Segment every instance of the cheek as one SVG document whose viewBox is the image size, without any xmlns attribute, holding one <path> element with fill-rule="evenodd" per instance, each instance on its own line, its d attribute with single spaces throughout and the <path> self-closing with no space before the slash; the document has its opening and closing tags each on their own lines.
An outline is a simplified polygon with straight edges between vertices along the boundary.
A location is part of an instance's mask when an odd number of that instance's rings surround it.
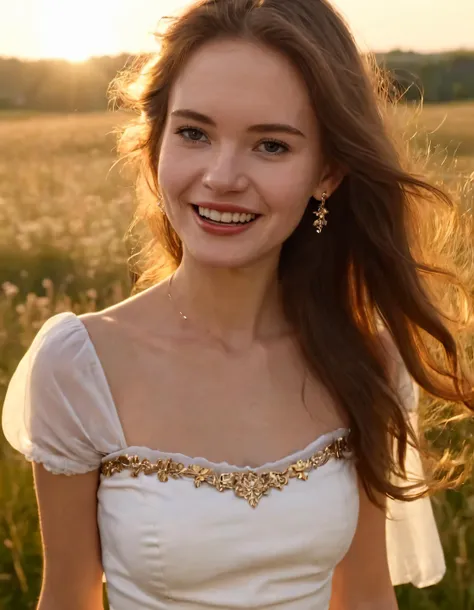
<svg viewBox="0 0 474 610">
<path fill-rule="evenodd" d="M 168 199 L 177 200 L 181 194 L 187 187 L 192 180 L 196 171 L 195 162 L 193 155 L 186 155 L 182 148 L 176 146 L 165 137 L 161 149 L 158 161 L 157 176 L 164 197 Z"/>
<path fill-rule="evenodd" d="M 278 172 L 273 172 L 272 181 L 267 183 L 266 191 L 267 191 L 266 199 L 272 213 L 276 214 L 283 219 L 290 220 L 298 222 L 307 206 L 314 189 L 314 174 L 309 171 L 302 172 L 300 167 L 296 169 L 292 168 L 286 168 Z"/>
<path fill-rule="evenodd" d="M 161 151 L 158 162 L 158 169 L 157 174 L 162 193 L 165 198 L 174 197 L 176 193 L 179 184 L 182 183 L 182 168 L 181 164 L 176 162 L 170 150 L 164 146 Z"/>
</svg>

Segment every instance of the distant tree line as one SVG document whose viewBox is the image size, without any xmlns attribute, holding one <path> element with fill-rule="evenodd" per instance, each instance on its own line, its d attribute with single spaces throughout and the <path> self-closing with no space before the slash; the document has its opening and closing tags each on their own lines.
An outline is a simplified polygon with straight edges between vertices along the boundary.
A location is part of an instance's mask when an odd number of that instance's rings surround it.
<svg viewBox="0 0 474 610">
<path fill-rule="evenodd" d="M 423 101 L 435 103 L 454 101 L 474 100 L 474 50 L 469 51 L 463 50 L 434 54 L 407 53 L 396 50 L 386 54 L 377 55 L 378 63 L 390 71 L 397 87 L 404 94 L 404 98 L 411 101 L 419 101 L 423 95 Z"/>
<path fill-rule="evenodd" d="M 94 57 L 83 63 L 73 63 L 63 60 L 49 60 L 27 61 L 14 58 L 0 57 L 0 109 L 8 110 L 17 109 L 45 111 L 88 111 L 106 109 L 108 104 L 107 95 L 108 86 L 118 72 L 135 60 L 133 56 L 123 54 L 116 56 Z M 394 50 L 389 53 L 376 55 L 378 64 L 391 72 L 396 89 L 403 93 L 406 100 L 414 101 L 423 98 L 425 102 L 444 102 L 474 99 L 474 51 L 463 50 L 436 54 L 424 54 Z"/>
</svg>

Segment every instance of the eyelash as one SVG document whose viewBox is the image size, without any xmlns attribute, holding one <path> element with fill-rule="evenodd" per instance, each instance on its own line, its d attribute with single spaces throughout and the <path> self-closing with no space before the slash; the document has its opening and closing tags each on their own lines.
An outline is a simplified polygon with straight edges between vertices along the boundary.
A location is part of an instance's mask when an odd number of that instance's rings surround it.
<svg viewBox="0 0 474 610">
<path fill-rule="evenodd" d="M 207 136 L 204 131 L 199 128 L 189 125 L 181 127 L 174 131 L 174 133 L 180 136 L 184 140 L 193 144 L 197 144 L 200 143 L 200 140 L 193 140 L 186 137 L 183 134 L 188 131 L 194 131 Z M 280 152 L 276 153 L 266 153 L 272 156 L 279 156 L 284 154 L 290 152 L 290 147 L 285 143 L 275 139 L 267 139 L 263 140 L 258 144 L 261 144 L 269 142 L 278 145 L 284 149 Z"/>
</svg>

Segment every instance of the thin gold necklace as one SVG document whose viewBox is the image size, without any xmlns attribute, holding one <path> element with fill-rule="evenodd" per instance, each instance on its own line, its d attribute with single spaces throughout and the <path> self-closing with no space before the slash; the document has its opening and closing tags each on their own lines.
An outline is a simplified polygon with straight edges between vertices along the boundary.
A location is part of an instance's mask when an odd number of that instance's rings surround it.
<svg viewBox="0 0 474 610">
<path fill-rule="evenodd" d="M 182 318 L 186 321 L 188 319 L 186 315 L 182 313 L 182 312 L 176 305 L 171 295 L 171 286 L 172 280 L 174 276 L 174 273 L 172 273 L 169 278 L 168 281 L 168 295 L 169 299 L 172 304 L 173 308 L 177 310 Z"/>
</svg>

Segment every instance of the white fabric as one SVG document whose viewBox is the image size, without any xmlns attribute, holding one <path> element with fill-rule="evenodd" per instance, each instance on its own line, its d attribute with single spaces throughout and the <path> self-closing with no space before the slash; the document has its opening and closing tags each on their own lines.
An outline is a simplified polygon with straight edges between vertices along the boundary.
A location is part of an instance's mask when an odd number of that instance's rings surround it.
<svg viewBox="0 0 474 610">
<path fill-rule="evenodd" d="M 282 491 L 273 490 L 253 509 L 230 491 L 220 493 L 205 484 L 196 489 L 191 478 L 161 482 L 154 476 L 131 477 L 129 471 L 101 478 L 98 494 L 98 521 L 111 610 L 148 609 L 266 609 L 283 607 L 287 610 L 329 610 L 333 569 L 348 551 L 357 526 L 359 502 L 356 472 L 352 459 L 332 460 L 310 474 L 307 481 L 292 480 Z M 203 459 L 167 453 L 148 448 L 127 446 L 105 374 L 83 322 L 72 311 L 55 314 L 43 325 L 10 380 L 3 410 L 2 428 L 9 443 L 30 460 L 40 462 L 53 473 L 72 474 L 98 469 L 101 462 L 123 453 L 151 459 L 170 457 L 187 465 L 198 464 L 218 471 L 247 470 L 224 463 L 216 464 Z M 420 587 L 440 581 L 445 571 L 444 559 L 429 499 L 410 503 L 389 503 L 390 512 L 398 521 L 387 521 L 387 543 L 393 585 L 408 581 Z M 264 464 L 257 471 L 270 468 L 279 470 L 301 458 L 306 458 L 349 430 L 339 429 L 320 437 L 300 451 L 275 462 Z M 415 408 L 417 400 L 416 387 L 405 379 L 408 410 Z M 418 456 L 410 455 L 410 464 L 417 469 Z"/>
<path fill-rule="evenodd" d="M 439 582 L 443 577 L 446 571 L 445 559 L 434 516 L 430 497 L 408 502 L 401 502 L 390 499 L 386 500 L 389 517 L 386 523 L 387 552 L 392 583 L 395 585 L 412 583 L 419 588 L 430 586 Z M 401 367 L 399 373 L 398 386 L 407 410 L 408 419 L 416 433 L 418 433 L 418 418 L 419 388 L 409 375 L 405 367 Z M 423 470 L 419 454 L 408 444 L 405 462 L 408 484 L 423 480 Z M 404 481 L 393 476 L 393 481 L 402 486 Z"/>
</svg>

